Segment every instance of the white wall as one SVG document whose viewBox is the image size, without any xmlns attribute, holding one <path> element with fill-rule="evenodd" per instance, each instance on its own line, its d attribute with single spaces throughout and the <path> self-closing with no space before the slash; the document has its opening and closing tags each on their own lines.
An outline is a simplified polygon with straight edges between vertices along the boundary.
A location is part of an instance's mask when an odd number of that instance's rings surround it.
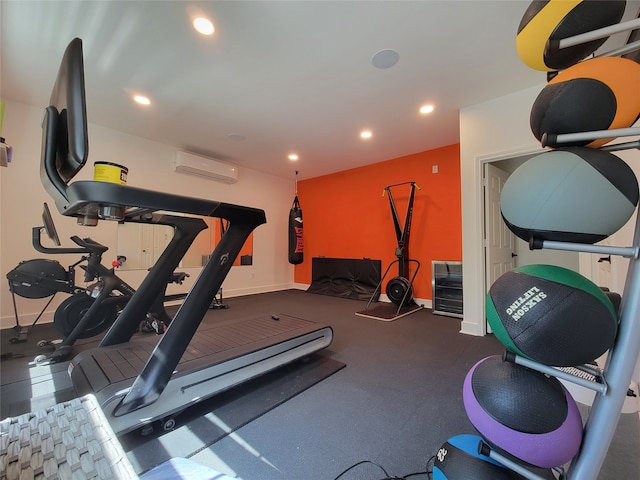
<svg viewBox="0 0 640 480">
<path fill-rule="evenodd" d="M 463 109 L 460 114 L 460 129 L 463 256 L 463 287 L 464 317 L 460 328 L 463 333 L 482 336 L 486 333 L 485 304 L 483 233 L 482 196 L 481 179 L 482 163 L 488 159 L 507 158 L 542 150 L 540 145 L 532 134 L 529 125 L 530 108 L 544 84 Z M 622 293 L 625 282 L 628 260 L 613 256 L 611 290 Z M 624 227 L 609 239 L 611 245 L 628 246 L 632 244 L 635 222 L 635 215 Z M 640 179 L 640 160 L 637 150 L 615 152 L 634 169 L 636 176 Z M 640 381 L 640 360 L 633 380 Z"/>
<path fill-rule="evenodd" d="M 76 179 L 92 179 L 93 163 L 97 161 L 111 161 L 129 167 L 128 184 L 138 187 L 262 208 L 266 211 L 267 224 L 258 227 L 254 233 L 254 253 L 252 266 L 233 267 L 222 286 L 225 297 L 293 288 L 293 266 L 288 263 L 288 216 L 295 188 L 293 180 L 286 180 L 239 166 L 239 182 L 231 185 L 173 172 L 172 164 L 177 148 L 124 134 L 97 125 L 89 124 L 89 160 Z M 63 246 L 76 246 L 68 238 L 73 235 L 92 238 L 110 248 L 103 258 L 106 265 L 110 263 L 110 254 L 116 254 L 117 222 L 101 221 L 97 227 L 78 226 L 74 219 L 61 216 L 42 186 L 39 174 L 42 109 L 7 101 L 2 134 L 14 149 L 13 160 L 8 168 L 0 168 L 0 271 L 3 277 L 0 289 L 0 327 L 4 328 L 15 325 L 11 297 L 5 275 L 21 261 L 36 258 L 46 258 L 59 261 L 65 267 L 79 259 L 79 255 L 46 256 L 34 250 L 31 244 L 31 228 L 42 224 L 41 215 L 44 201 L 49 204 Z M 17 305 L 21 324 L 30 324 L 48 299 L 26 299 L 17 297 Z M 180 268 L 191 275 L 182 286 L 170 285 L 169 293 L 185 292 L 196 278 L 201 268 Z M 147 271 L 124 271 L 119 273 L 126 281 L 137 287 Z M 68 295 L 60 293 L 40 321 L 51 321 L 56 307 Z M 82 271 L 78 271 L 76 281 L 82 282 Z"/>
<path fill-rule="evenodd" d="M 464 317 L 461 327 L 461 332 L 476 335 L 483 335 L 487 332 L 484 317 L 484 262 L 483 239 L 483 198 L 481 184 L 482 162 L 490 158 L 507 158 L 542 149 L 531 133 L 529 126 L 529 114 L 531 106 L 544 84 L 539 86 L 463 109 L 460 113 L 460 146 L 462 206 L 463 264 L 463 287 Z"/>
</svg>

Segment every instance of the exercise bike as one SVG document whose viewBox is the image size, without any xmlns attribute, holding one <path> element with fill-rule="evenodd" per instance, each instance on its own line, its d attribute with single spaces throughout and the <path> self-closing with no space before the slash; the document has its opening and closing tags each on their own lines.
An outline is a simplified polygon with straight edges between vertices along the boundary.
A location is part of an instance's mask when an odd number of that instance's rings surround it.
<svg viewBox="0 0 640 480">
<path fill-rule="evenodd" d="M 7 274 L 12 297 L 18 335 L 9 339 L 13 344 L 26 341 L 29 329 L 34 327 L 58 291 L 72 295 L 61 303 L 54 313 L 54 325 L 63 339 L 51 341 L 43 340 L 38 342 L 38 347 L 56 346 L 55 351 L 49 355 L 40 355 L 35 359 L 36 363 L 55 363 L 67 359 L 75 342 L 80 339 L 94 337 L 108 329 L 136 290 L 116 275 L 115 268 L 122 265 L 126 258 L 121 256 L 116 259 L 110 269 L 102 264 L 102 256 L 109 248 L 89 238 L 70 237 L 78 248 L 53 248 L 42 246 L 41 233 L 43 229 L 56 246 L 61 245 L 48 207 L 45 202 L 42 217 L 44 225 L 32 228 L 32 244 L 37 251 L 48 254 L 82 254 L 80 260 L 65 269 L 57 260 L 37 259 L 24 261 Z M 164 301 L 183 299 L 186 294 L 165 296 L 165 287 L 138 328 L 147 332 L 163 333 L 171 319 L 164 307 Z M 16 306 L 15 295 L 27 298 L 42 298 L 51 297 L 30 327 L 21 326 Z M 76 266 L 84 270 L 84 282 L 95 282 L 85 287 L 76 285 L 75 278 Z M 167 281 L 181 284 L 189 274 L 175 271 Z"/>
</svg>

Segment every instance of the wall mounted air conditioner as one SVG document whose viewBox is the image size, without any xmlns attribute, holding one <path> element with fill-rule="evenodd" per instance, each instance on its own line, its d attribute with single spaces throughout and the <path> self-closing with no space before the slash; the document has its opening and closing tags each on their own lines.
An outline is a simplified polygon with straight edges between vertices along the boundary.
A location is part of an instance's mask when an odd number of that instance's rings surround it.
<svg viewBox="0 0 640 480">
<path fill-rule="evenodd" d="M 189 174 L 211 179 L 230 184 L 238 182 L 238 167 L 234 165 L 211 158 L 180 151 L 176 153 L 175 166 L 175 171 L 177 172 Z"/>
</svg>

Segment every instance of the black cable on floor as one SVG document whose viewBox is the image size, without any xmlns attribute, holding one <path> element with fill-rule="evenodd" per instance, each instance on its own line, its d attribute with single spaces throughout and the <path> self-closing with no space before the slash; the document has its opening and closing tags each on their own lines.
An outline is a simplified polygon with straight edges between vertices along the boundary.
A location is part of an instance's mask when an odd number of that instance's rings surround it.
<svg viewBox="0 0 640 480">
<path fill-rule="evenodd" d="M 436 456 L 432 456 L 427 462 L 425 471 L 415 472 L 407 474 L 403 476 L 390 476 L 388 472 L 380 465 L 372 461 L 367 460 L 359 462 L 349 467 L 340 473 L 334 480 L 338 480 L 344 475 L 355 468 L 361 465 L 366 464 L 371 464 L 381 469 L 385 476 L 386 477 L 377 480 L 406 480 L 412 477 L 422 475 L 426 475 L 431 479 L 431 472 L 429 469 L 429 464 Z"/>
<path fill-rule="evenodd" d="M 427 460 L 426 464 L 425 469 L 430 478 L 432 478 L 432 475 L 436 457 L 435 453 Z"/>
<path fill-rule="evenodd" d="M 371 464 L 376 466 L 380 468 L 384 473 L 386 477 L 390 477 L 387 471 L 380 465 L 376 463 L 371 461 L 365 460 L 366 461 L 361 461 L 351 466 L 339 474 L 334 480 L 337 480 L 345 474 L 351 470 L 361 465 L 366 464 Z"/>
</svg>

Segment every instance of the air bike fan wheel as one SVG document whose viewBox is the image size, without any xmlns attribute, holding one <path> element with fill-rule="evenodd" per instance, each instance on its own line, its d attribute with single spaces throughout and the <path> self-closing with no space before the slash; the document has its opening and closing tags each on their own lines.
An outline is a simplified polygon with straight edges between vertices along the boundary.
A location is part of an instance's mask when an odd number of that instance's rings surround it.
<svg viewBox="0 0 640 480">
<path fill-rule="evenodd" d="M 413 292 L 411 282 L 407 279 L 401 276 L 396 276 L 387 282 L 386 290 L 386 294 L 391 302 L 399 306 L 411 305 L 413 301 Z"/>
</svg>

